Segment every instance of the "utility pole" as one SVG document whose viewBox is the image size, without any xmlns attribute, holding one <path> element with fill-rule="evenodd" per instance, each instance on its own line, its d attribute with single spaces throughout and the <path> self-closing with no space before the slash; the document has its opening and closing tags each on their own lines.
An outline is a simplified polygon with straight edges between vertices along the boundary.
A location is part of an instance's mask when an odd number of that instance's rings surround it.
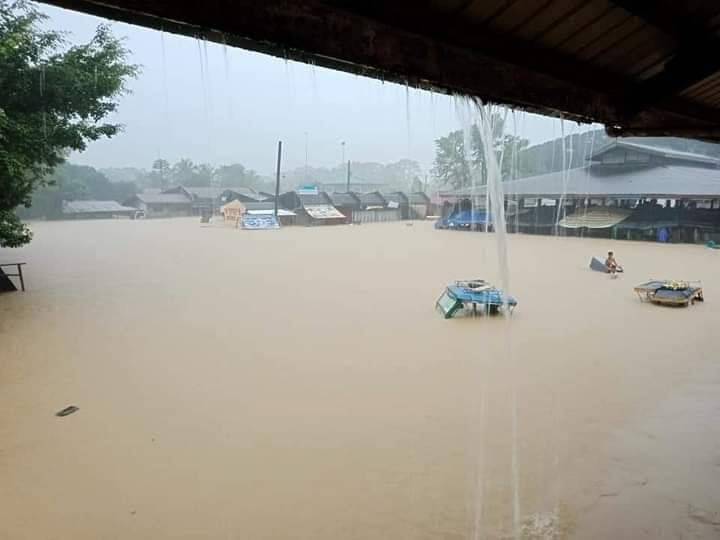
<svg viewBox="0 0 720 540">
<path fill-rule="evenodd" d="M 347 162 L 347 171 L 346 188 L 346 192 L 349 193 L 350 191 L 351 168 L 351 164 L 349 159 Z"/>
<path fill-rule="evenodd" d="M 274 215 L 276 220 L 278 220 L 278 202 L 280 187 L 280 174 L 281 166 L 282 146 L 282 142 L 280 139 L 278 142 L 277 166 L 276 173 L 276 182 L 274 204 Z"/>
</svg>

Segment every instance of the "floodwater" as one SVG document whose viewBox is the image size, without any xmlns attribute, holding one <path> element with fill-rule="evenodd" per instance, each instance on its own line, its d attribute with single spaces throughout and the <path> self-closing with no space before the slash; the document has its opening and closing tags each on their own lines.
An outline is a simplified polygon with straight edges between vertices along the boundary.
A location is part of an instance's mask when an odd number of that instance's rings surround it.
<svg viewBox="0 0 720 540">
<path fill-rule="evenodd" d="M 0 260 L 27 260 L 27 293 L 0 295 L 0 539 L 211 538 L 265 540 L 548 538 L 719 538 L 720 530 L 720 367 L 715 333 L 720 326 L 720 253 L 698 246 L 509 235 L 511 291 L 520 302 L 512 318 L 490 317 L 444 320 L 432 306 L 446 283 L 459 278 L 498 279 L 493 235 L 433 230 L 431 223 L 398 223 L 248 232 L 180 220 L 37 223 L 35 242 L 20 251 L 0 250 Z M 684 309 L 641 304 L 631 288 L 648 278 L 703 279 L 707 302 Z M 587 270 L 589 258 L 612 249 L 628 272 L 617 279 Z M 80 411 L 60 419 L 54 412 L 74 404 Z"/>
</svg>

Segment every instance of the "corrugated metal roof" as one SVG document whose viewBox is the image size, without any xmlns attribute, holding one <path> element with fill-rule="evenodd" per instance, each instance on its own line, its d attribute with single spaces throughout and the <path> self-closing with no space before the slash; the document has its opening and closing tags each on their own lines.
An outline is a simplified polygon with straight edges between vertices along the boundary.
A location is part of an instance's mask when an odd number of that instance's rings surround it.
<svg viewBox="0 0 720 540">
<path fill-rule="evenodd" d="M 96 213 L 110 213 L 117 212 L 121 213 L 136 212 L 135 208 L 120 205 L 120 204 L 114 201 L 83 200 L 85 201 L 62 201 L 62 214 L 69 214 Z"/>
<path fill-rule="evenodd" d="M 336 206 L 340 206 L 352 208 L 360 208 L 360 202 L 356 195 L 352 193 L 333 193 L 329 195 L 332 203 Z"/>
<path fill-rule="evenodd" d="M 298 193 L 297 195 L 303 207 L 310 205 L 327 205 L 332 203 L 326 192 L 320 192 L 315 194 L 307 193 Z"/>
<path fill-rule="evenodd" d="M 144 192 L 136 195 L 137 199 L 148 204 L 160 204 L 177 205 L 181 204 L 188 205 L 192 202 L 186 195 L 179 193 L 148 193 Z"/>
<path fill-rule="evenodd" d="M 201 4 L 136 0 L 129 4 L 118 0 L 45 0 L 50 3 L 170 31 L 241 46 L 314 64 L 468 95 L 574 119 L 603 122 L 615 134 L 699 136 L 720 139 L 720 62 L 714 53 L 719 47 L 720 2 L 712 0 L 633 2 L 626 0 L 434 0 L 430 2 L 370 2 L 358 0 L 287 1 L 207 0 Z"/>
<path fill-rule="evenodd" d="M 225 188 L 207 187 L 191 187 L 183 186 L 184 189 L 190 193 L 196 198 L 201 199 L 218 199 L 222 194 L 225 190 Z"/>
<path fill-rule="evenodd" d="M 274 210 L 274 201 L 262 201 L 260 202 L 247 202 L 243 203 L 243 204 L 247 210 Z M 282 205 L 279 206 L 282 208 Z"/>
<path fill-rule="evenodd" d="M 259 209 L 255 210 L 247 210 L 247 214 L 252 215 L 274 215 L 274 209 Z M 280 208 L 278 208 L 278 216 L 283 217 L 289 217 L 296 216 L 296 213 L 291 211 Z"/>
<path fill-rule="evenodd" d="M 560 198 L 564 193 L 570 196 L 626 196 L 630 198 L 637 196 L 668 198 L 696 196 L 711 198 L 720 197 L 720 170 L 713 169 L 674 165 L 631 170 L 608 174 L 591 167 L 586 167 L 568 170 L 566 179 L 562 171 L 510 181 L 502 183 L 506 196 L 517 197 L 537 197 Z M 470 196 L 469 190 L 459 190 L 455 192 L 444 192 L 443 195 Z M 485 187 L 476 189 L 477 196 L 484 197 Z"/>
<path fill-rule="evenodd" d="M 642 153 L 654 155 L 669 159 L 681 160 L 691 162 L 720 166 L 720 159 L 711 156 L 689 152 L 679 151 L 674 149 L 650 145 L 618 139 L 611 142 L 594 152 L 590 159 L 595 159 L 616 148 L 620 148 L 628 150 L 633 150 Z"/>
<path fill-rule="evenodd" d="M 387 202 L 384 198 L 379 192 L 375 191 L 375 192 L 364 193 L 360 193 L 356 194 L 356 195 L 363 206 L 386 206 Z"/>
<path fill-rule="evenodd" d="M 332 205 L 310 205 L 304 207 L 305 211 L 314 219 L 332 219 L 345 218 L 344 214 L 343 214 Z"/>
<path fill-rule="evenodd" d="M 408 197 L 410 204 L 415 204 L 419 205 L 423 204 L 427 204 L 430 202 L 429 198 L 425 193 L 419 192 L 409 193 Z"/>
<path fill-rule="evenodd" d="M 397 191 L 398 192 L 382 193 L 383 197 L 389 202 L 395 202 L 399 204 L 408 204 L 408 198 L 403 192 Z"/>
</svg>

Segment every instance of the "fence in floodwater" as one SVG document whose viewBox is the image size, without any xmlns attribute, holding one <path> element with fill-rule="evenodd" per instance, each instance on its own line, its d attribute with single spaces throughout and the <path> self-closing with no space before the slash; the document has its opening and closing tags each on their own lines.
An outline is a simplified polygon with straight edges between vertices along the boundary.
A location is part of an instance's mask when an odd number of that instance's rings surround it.
<svg viewBox="0 0 720 540">
<path fill-rule="evenodd" d="M 375 223 L 395 221 L 401 220 L 401 213 L 400 209 L 395 209 L 384 208 L 378 209 L 355 210 L 352 215 L 352 221 L 356 224 Z"/>
</svg>

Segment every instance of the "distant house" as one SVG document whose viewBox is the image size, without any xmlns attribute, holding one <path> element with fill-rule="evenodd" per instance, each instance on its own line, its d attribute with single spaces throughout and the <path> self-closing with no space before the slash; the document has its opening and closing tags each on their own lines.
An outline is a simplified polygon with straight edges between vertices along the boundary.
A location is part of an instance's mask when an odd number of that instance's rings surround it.
<svg viewBox="0 0 720 540">
<path fill-rule="evenodd" d="M 399 191 L 383 194 L 383 196 L 387 202 L 388 207 L 394 208 L 398 208 L 400 211 L 401 219 L 409 219 L 409 203 L 407 195 Z"/>
<path fill-rule="evenodd" d="M 221 199 L 224 189 L 215 187 L 201 187 L 177 186 L 172 188 L 164 190 L 162 194 L 169 194 L 184 195 L 190 199 L 191 203 L 191 211 L 193 215 L 199 215 L 207 213 L 214 213 L 214 211 L 219 209 L 223 202 Z"/>
<path fill-rule="evenodd" d="M 424 192 L 414 192 L 407 195 L 409 206 L 409 219 L 425 219 L 427 216 L 432 214 L 432 204 L 430 199 Z"/>
<path fill-rule="evenodd" d="M 282 207 L 297 213 L 296 223 L 304 225 L 326 225 L 343 224 L 347 221 L 346 216 L 342 213 L 333 205 L 330 196 L 326 193 L 318 190 L 312 191 L 305 190 L 301 191 L 292 191 L 281 194 L 277 200 Z"/>
<path fill-rule="evenodd" d="M 237 187 L 233 188 L 228 188 L 223 190 L 220 195 L 220 200 L 223 204 L 234 200 L 238 200 L 242 202 L 258 202 L 266 200 L 268 197 L 272 197 L 264 193 L 255 191 L 254 189 L 246 187 Z"/>
<path fill-rule="evenodd" d="M 387 202 L 386 200 L 379 191 L 372 191 L 374 192 L 361 193 L 357 193 L 356 195 L 361 203 L 362 209 L 375 208 L 383 208 L 387 206 Z"/>
<path fill-rule="evenodd" d="M 631 239 L 656 239 L 669 233 L 673 241 L 701 241 L 720 238 L 720 160 L 713 157 L 621 140 L 613 141 L 594 152 L 586 166 L 503 182 L 506 210 L 516 207 L 518 211 L 507 223 L 509 230 L 547 234 L 585 235 Z M 484 207 L 486 195 L 485 185 L 441 193 L 443 199 L 454 206 L 472 201 L 476 207 Z"/>
<path fill-rule="evenodd" d="M 364 223 L 369 223 L 395 221 L 402 219 L 402 215 L 399 206 L 394 204 L 388 206 L 388 202 L 380 192 L 376 191 L 367 193 L 357 193 L 356 195 L 360 202 L 361 208 L 353 214 L 353 223 L 359 224 Z"/>
<path fill-rule="evenodd" d="M 332 203 L 346 218 L 346 223 L 351 223 L 353 219 L 353 213 L 361 210 L 362 206 L 358 196 L 351 192 L 349 193 L 333 193 L 329 195 Z"/>
<path fill-rule="evenodd" d="M 189 216 L 193 214 L 191 197 L 184 193 L 171 193 L 143 192 L 134 196 L 127 200 L 124 204 L 135 208 L 144 212 L 146 217 L 151 218 Z"/>
<path fill-rule="evenodd" d="M 386 183 L 372 182 L 366 182 L 352 181 L 349 185 L 349 191 L 361 193 L 377 191 L 381 191 L 388 187 Z M 331 182 L 327 183 L 322 183 L 317 187 L 322 191 L 333 193 L 348 192 L 348 184 L 345 182 Z"/>
<path fill-rule="evenodd" d="M 121 205 L 115 201 L 108 201 L 87 200 L 83 201 L 62 201 L 62 216 L 67 219 L 105 219 L 123 217 L 134 218 L 137 212 L 136 208 Z"/>
</svg>

